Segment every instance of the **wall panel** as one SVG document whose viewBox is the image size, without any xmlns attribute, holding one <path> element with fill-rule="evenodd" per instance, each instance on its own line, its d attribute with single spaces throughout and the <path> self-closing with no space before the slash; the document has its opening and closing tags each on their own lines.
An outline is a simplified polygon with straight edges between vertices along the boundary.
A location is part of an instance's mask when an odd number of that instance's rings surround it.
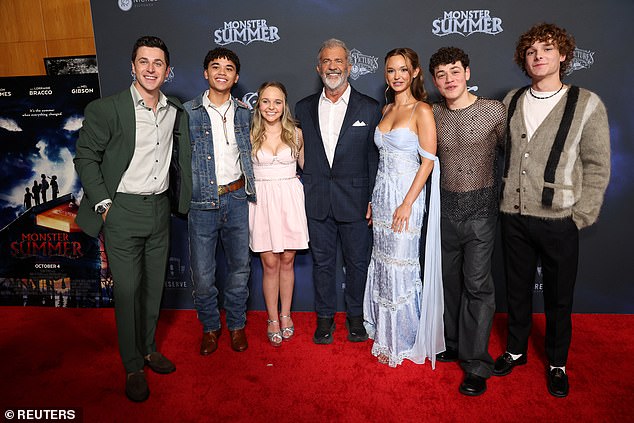
<svg viewBox="0 0 634 423">
<path fill-rule="evenodd" d="M 7 43 L 0 43 L 0 56 L 2 59 L 0 62 L 0 76 L 21 76 L 46 75 L 43 58 L 47 56 L 46 51 L 46 44 L 44 40 L 39 41 L 34 41 Z"/>
<path fill-rule="evenodd" d="M 0 51 L 2 59 L 0 63 L 0 76 L 25 76 L 46 74 L 43 59 L 47 57 L 90 55 L 96 54 L 89 0 L 0 0 Z"/>
<path fill-rule="evenodd" d="M 40 4 L 40 0 L 31 0 L 27 1 L 21 0 L 2 0 L 0 3 L 0 42 L 5 43 L 15 42 L 44 40 L 45 36 Z"/>
<path fill-rule="evenodd" d="M 49 40 L 46 41 L 48 57 L 72 56 L 87 55 L 94 55 L 95 53 L 94 38 L 74 38 L 76 39 Z"/>
<path fill-rule="evenodd" d="M 45 31 L 48 40 L 59 39 L 68 39 L 93 37 L 92 21 L 89 2 L 85 0 L 41 0 L 42 13 Z"/>
</svg>

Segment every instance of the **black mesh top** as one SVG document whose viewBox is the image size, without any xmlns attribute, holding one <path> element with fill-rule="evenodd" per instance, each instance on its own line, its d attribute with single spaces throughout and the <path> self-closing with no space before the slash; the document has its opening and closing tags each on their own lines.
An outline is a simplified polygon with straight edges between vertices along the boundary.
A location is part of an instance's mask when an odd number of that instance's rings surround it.
<svg viewBox="0 0 634 423">
<path fill-rule="evenodd" d="M 506 108 L 500 101 L 478 97 L 473 104 L 463 109 L 453 110 L 448 109 L 444 102 L 433 104 L 433 110 L 436 122 L 438 143 L 437 152 L 441 165 L 441 208 L 443 217 L 458 221 L 488 217 L 498 213 L 497 161 L 498 149 L 503 147 L 506 122 Z"/>
</svg>

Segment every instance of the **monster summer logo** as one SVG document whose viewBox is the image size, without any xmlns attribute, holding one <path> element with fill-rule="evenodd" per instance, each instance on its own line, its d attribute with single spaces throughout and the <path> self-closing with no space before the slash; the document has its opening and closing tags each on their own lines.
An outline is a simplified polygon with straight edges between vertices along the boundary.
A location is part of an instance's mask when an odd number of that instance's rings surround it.
<svg viewBox="0 0 634 423">
<path fill-rule="evenodd" d="M 257 41 L 273 43 L 281 39 L 278 34 L 278 27 L 268 25 L 266 20 L 262 19 L 256 19 L 254 20 L 248 20 L 224 22 L 223 28 L 218 29 L 213 32 L 214 38 L 214 42 L 219 45 L 225 45 L 233 43 L 239 43 L 244 45 L 248 45 L 252 42 Z"/>
<path fill-rule="evenodd" d="M 59 256 L 76 259 L 83 255 L 81 243 L 76 241 L 71 241 L 68 233 L 58 232 L 60 233 L 22 233 L 19 241 L 15 241 L 10 244 L 12 258 L 23 258 L 35 256 Z"/>
<path fill-rule="evenodd" d="M 466 37 L 474 33 L 485 33 L 491 35 L 496 35 L 503 31 L 501 18 L 491 16 L 489 10 L 469 10 L 467 11 L 445 11 L 442 17 L 435 19 L 432 23 L 432 33 L 438 36 L 443 36 L 451 34 L 459 34 Z"/>
<path fill-rule="evenodd" d="M 375 73 L 379 66 L 378 63 L 378 57 L 363 54 L 355 48 L 350 51 L 350 62 L 352 66 L 350 76 L 353 80 L 357 80 L 361 76 L 370 73 Z"/>
</svg>

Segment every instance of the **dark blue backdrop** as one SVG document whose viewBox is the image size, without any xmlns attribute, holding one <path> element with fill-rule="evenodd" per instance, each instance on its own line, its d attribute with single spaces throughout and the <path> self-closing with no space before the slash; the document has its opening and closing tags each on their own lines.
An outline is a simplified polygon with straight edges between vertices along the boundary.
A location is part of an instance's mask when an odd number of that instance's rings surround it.
<svg viewBox="0 0 634 423">
<path fill-rule="evenodd" d="M 186 101 L 207 88 L 202 75 L 202 59 L 209 49 L 223 45 L 237 52 L 241 59 L 243 69 L 233 95 L 250 100 L 259 85 L 266 80 L 280 80 L 288 87 L 291 104 L 321 87 L 315 70 L 317 49 L 323 40 L 332 37 L 343 39 L 352 51 L 353 71 L 351 82 L 357 89 L 383 101 L 383 56 L 393 47 L 408 46 L 418 51 L 425 69 L 429 55 L 441 46 L 456 45 L 471 55 L 471 89 L 478 95 L 501 99 L 509 89 L 529 83 L 513 62 L 514 45 L 519 35 L 536 22 L 553 22 L 568 29 L 577 39 L 574 70 L 565 81 L 596 91 L 608 106 L 612 137 L 612 177 L 599 223 L 581 233 L 581 253 L 574 312 L 634 313 L 632 275 L 634 268 L 631 243 L 634 238 L 630 217 L 634 209 L 633 182 L 633 108 L 631 98 L 634 63 L 628 44 L 633 38 L 634 3 L 628 0 L 587 1 L 583 0 L 481 1 L 404 0 L 290 1 L 265 2 L 249 0 L 222 3 L 199 0 L 154 0 L 111 1 L 91 0 L 102 95 L 108 95 L 126 88 L 130 85 L 130 49 L 139 35 L 152 34 L 164 39 L 170 48 L 174 72 L 173 79 L 163 90 Z M 185 308 L 192 306 L 184 222 L 174 221 L 173 270 L 167 284 L 165 307 Z M 313 297 L 310 253 L 297 256 L 295 309 L 311 310 Z M 260 262 L 253 258 L 250 308 L 263 309 Z M 498 248 L 494 266 L 499 310 L 504 311 L 504 275 Z M 536 301 L 536 312 L 542 308 L 541 301 Z M 343 268 L 337 279 L 343 281 Z M 427 90 L 436 94 L 430 83 Z M 537 285 L 536 297 L 542 293 Z"/>
</svg>

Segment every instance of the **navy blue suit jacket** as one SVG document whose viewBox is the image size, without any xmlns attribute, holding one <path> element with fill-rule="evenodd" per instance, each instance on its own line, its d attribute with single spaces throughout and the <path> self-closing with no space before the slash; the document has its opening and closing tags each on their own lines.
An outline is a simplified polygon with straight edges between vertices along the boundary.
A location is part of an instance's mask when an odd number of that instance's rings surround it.
<svg viewBox="0 0 634 423">
<path fill-rule="evenodd" d="M 329 165 L 322 140 L 318 114 L 318 105 L 321 92 L 309 96 L 299 101 L 295 108 L 295 114 L 303 131 L 305 160 L 303 172 L 306 211 L 308 218 L 325 219 L 331 209 L 335 219 L 342 222 L 351 222 L 364 219 L 371 198 L 378 166 L 378 151 L 374 143 L 374 133 L 380 119 L 380 108 L 378 102 L 352 88 L 347 109 L 338 140 L 331 169 Z"/>
</svg>

